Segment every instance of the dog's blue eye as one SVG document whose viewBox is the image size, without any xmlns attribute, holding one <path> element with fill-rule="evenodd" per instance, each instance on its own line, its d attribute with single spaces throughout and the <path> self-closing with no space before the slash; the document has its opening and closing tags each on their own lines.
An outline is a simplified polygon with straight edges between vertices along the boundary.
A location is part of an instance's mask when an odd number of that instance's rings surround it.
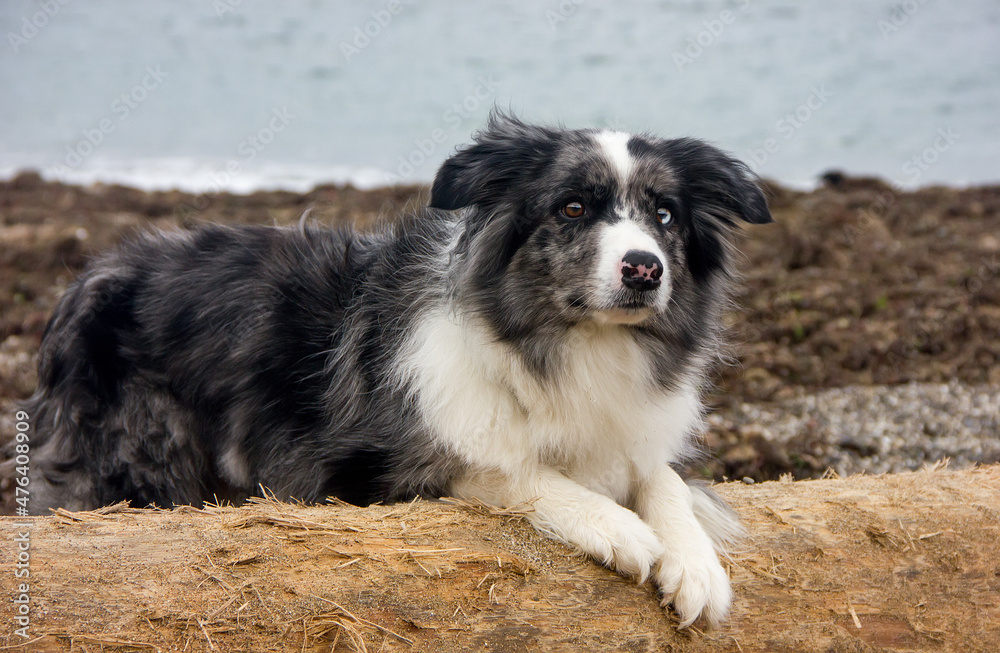
<svg viewBox="0 0 1000 653">
<path fill-rule="evenodd" d="M 663 208 L 658 208 L 657 213 L 658 217 L 661 224 L 666 225 L 670 223 L 672 219 L 672 215 L 669 209 Z"/>
</svg>

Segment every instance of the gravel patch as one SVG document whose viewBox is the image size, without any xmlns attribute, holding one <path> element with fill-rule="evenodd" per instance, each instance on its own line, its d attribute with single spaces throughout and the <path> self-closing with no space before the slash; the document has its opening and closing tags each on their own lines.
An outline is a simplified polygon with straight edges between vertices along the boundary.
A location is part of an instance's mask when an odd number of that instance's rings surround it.
<svg viewBox="0 0 1000 653">
<path fill-rule="evenodd" d="M 792 463 L 815 470 L 829 467 L 842 476 L 858 473 L 880 473 L 912 471 L 947 457 L 954 469 L 1000 461 L 1000 388 L 986 385 L 967 385 L 957 382 L 943 384 L 915 382 L 896 386 L 852 386 L 820 391 L 769 404 L 743 404 L 708 419 L 712 430 L 741 434 L 743 441 L 754 440 L 787 453 Z"/>
</svg>

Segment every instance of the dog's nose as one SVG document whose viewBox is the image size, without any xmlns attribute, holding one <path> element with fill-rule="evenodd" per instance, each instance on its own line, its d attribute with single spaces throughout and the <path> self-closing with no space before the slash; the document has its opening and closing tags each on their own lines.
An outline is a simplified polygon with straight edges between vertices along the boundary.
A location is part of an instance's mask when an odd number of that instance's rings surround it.
<svg viewBox="0 0 1000 653">
<path fill-rule="evenodd" d="M 620 262 L 620 267 L 622 275 L 622 282 L 626 287 L 640 291 L 647 291 L 656 289 L 659 285 L 664 270 L 663 265 L 657 256 L 650 252 L 638 250 L 630 250 L 625 254 Z"/>
</svg>

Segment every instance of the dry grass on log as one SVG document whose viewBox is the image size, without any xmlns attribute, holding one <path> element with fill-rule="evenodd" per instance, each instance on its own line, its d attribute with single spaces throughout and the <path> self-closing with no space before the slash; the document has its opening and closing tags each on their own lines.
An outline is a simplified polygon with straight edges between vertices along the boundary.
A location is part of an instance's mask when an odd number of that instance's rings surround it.
<svg viewBox="0 0 1000 653">
<path fill-rule="evenodd" d="M 1000 465 L 969 471 L 932 470 L 900 475 L 720 486 L 720 491 L 737 508 L 751 532 L 751 541 L 728 561 L 737 594 L 731 621 L 717 631 L 676 631 L 674 620 L 660 610 L 654 590 L 620 577 L 559 544 L 538 536 L 521 517 L 526 507 L 500 512 L 469 504 L 422 501 L 361 509 L 342 504 L 301 506 L 261 498 L 241 507 L 182 508 L 170 511 L 134 510 L 124 505 L 35 519 L 31 531 L 31 642 L 25 649 L 11 626 L 0 644 L 11 650 L 52 651 L 436 651 L 486 650 L 619 651 L 1000 651 Z M 4 596 L 14 595 L 13 572 L 1 576 Z M 12 602 L 0 606 L 0 622 L 13 624 Z M 4 518 L 6 540 L 13 541 L 16 518 Z"/>
</svg>

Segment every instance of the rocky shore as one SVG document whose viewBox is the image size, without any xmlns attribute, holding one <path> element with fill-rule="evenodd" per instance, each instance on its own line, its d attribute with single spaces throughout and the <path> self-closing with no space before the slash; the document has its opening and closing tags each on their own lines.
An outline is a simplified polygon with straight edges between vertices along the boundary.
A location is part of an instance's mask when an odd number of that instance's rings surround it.
<svg viewBox="0 0 1000 653">
<path fill-rule="evenodd" d="M 797 478 L 822 476 L 828 468 L 842 474 L 902 471 L 947 457 L 955 467 L 1000 459 L 1000 186 L 963 189 L 941 188 L 901 191 L 880 181 L 829 174 L 820 188 L 804 193 L 769 184 L 776 224 L 750 231 L 739 241 L 742 282 L 731 315 L 731 364 L 720 368 L 710 395 L 714 408 L 705 442 L 715 455 L 692 466 L 705 476 L 764 480 L 790 474 Z M 203 222 L 293 224 L 309 209 L 309 219 L 328 226 L 351 224 L 371 229 L 426 200 L 427 189 L 416 186 L 364 191 L 323 185 L 306 194 L 263 192 L 246 195 L 193 195 L 177 191 L 148 193 L 119 186 L 76 187 L 45 181 L 33 173 L 0 183 L 0 441 L 10 436 L 13 405 L 33 391 L 34 355 L 53 304 L 87 259 L 137 229 L 182 227 Z"/>
</svg>

